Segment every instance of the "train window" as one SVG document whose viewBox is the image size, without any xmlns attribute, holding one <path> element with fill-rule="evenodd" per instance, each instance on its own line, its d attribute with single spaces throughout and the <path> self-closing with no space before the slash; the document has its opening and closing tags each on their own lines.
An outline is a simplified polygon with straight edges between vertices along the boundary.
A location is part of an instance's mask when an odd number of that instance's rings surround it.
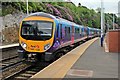
<svg viewBox="0 0 120 80">
<path fill-rule="evenodd" d="M 28 35 L 34 35 L 33 30 L 33 29 L 29 27 L 26 27 L 22 28 L 22 34 L 26 35 L 30 34 Z"/>
<path fill-rule="evenodd" d="M 92 32 L 91 30 L 93 36 L 94 32 L 92 29 Z"/>
<path fill-rule="evenodd" d="M 68 27 L 68 32 L 70 35 L 70 27 Z"/>
<path fill-rule="evenodd" d="M 77 33 L 79 33 L 80 29 L 78 27 Z"/>
<path fill-rule="evenodd" d="M 79 34 L 81 34 L 81 28 L 79 28 Z"/>
<path fill-rule="evenodd" d="M 52 30 L 53 26 L 53 23 L 52 22 L 44 21 L 25 21 L 22 23 L 21 32 L 21 36 L 26 39 L 35 40 L 47 40 L 51 38 L 52 36 L 52 32 L 53 28 Z"/>
<path fill-rule="evenodd" d="M 65 36 L 67 32 L 67 27 L 65 27 Z"/>
<path fill-rule="evenodd" d="M 38 31 L 37 35 L 41 35 L 44 36 L 42 35 L 47 36 L 51 36 L 52 26 L 53 25 L 49 22 L 38 22 Z"/>
<path fill-rule="evenodd" d="M 60 37 L 62 40 L 62 24 L 59 25 L 60 29 Z"/>
<path fill-rule="evenodd" d="M 75 28 L 75 33 L 79 33 L 80 29 L 79 31 L 79 28 Z"/>
<path fill-rule="evenodd" d="M 82 28 L 82 33 L 85 37 L 85 28 Z"/>
<path fill-rule="evenodd" d="M 75 29 L 75 34 L 76 32 L 76 27 Z"/>
<path fill-rule="evenodd" d="M 56 34 L 58 38 L 59 32 L 60 23 L 57 28 L 57 33 Z"/>
<path fill-rule="evenodd" d="M 66 35 L 70 34 L 70 27 L 65 27 L 65 35 L 68 36 Z"/>
</svg>

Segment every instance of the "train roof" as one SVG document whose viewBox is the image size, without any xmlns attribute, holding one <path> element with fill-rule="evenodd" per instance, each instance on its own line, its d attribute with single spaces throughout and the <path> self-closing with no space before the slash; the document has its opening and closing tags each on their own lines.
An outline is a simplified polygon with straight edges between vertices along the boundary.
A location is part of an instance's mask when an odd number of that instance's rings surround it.
<svg viewBox="0 0 120 80">
<path fill-rule="evenodd" d="M 77 27 L 84 27 L 81 25 L 79 25 L 75 23 L 62 18 L 58 17 L 58 19 L 57 20 L 63 23 L 70 24 L 71 24 Z"/>
<path fill-rule="evenodd" d="M 34 12 L 36 13 L 32 13 L 26 17 L 35 16 L 40 16 L 49 18 L 57 20 L 63 23 L 71 24 L 78 27 L 82 27 L 83 29 L 84 26 L 76 24 L 76 23 L 69 21 L 65 19 L 58 17 L 60 16 L 55 16 L 51 14 L 42 12 Z M 97 30 L 96 29 L 97 28 L 92 29 L 94 28 L 88 27 L 86 27 L 93 30 Z M 101 29 L 97 29 L 98 30 L 99 30 Z"/>
<path fill-rule="evenodd" d="M 35 12 L 37 13 L 32 13 L 28 16 L 26 17 L 34 16 L 38 16 L 47 17 L 52 19 L 56 19 L 56 17 L 50 14 L 42 12 Z"/>
<path fill-rule="evenodd" d="M 95 28 L 87 27 L 91 30 L 94 30 L 101 31 L 101 29 Z"/>
<path fill-rule="evenodd" d="M 73 22 L 71 22 L 65 19 L 58 17 L 60 16 L 55 16 L 51 14 L 42 12 L 35 12 L 37 13 L 32 13 L 26 17 L 35 16 L 40 16 L 49 18 L 57 20 L 64 23 L 76 25 L 78 25 Z"/>
</svg>

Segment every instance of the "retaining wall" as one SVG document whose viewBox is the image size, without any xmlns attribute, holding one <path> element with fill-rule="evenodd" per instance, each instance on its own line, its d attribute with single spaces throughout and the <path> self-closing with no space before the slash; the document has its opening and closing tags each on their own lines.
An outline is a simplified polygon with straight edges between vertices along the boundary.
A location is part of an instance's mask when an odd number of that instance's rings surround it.
<svg viewBox="0 0 120 80">
<path fill-rule="evenodd" d="M 111 52 L 120 53 L 120 30 L 111 30 L 107 33 L 106 37 L 106 41 L 109 52 Z"/>
</svg>

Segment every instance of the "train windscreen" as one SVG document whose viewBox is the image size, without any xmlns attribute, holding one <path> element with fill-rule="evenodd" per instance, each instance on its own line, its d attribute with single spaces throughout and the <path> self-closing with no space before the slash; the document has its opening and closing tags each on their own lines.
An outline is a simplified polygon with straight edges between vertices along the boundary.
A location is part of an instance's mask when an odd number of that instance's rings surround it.
<svg viewBox="0 0 120 80">
<path fill-rule="evenodd" d="M 23 39 L 32 40 L 47 40 L 51 38 L 52 37 L 53 23 L 54 22 L 42 21 L 23 21 L 21 29 L 21 37 L 25 38 Z"/>
</svg>

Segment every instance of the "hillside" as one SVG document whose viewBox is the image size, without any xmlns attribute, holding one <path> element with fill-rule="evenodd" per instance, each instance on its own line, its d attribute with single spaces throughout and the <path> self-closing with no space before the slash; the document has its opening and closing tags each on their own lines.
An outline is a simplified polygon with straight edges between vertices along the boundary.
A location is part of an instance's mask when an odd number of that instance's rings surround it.
<svg viewBox="0 0 120 80">
<path fill-rule="evenodd" d="M 63 2 L 57 2 L 41 3 L 33 2 L 29 2 L 29 11 L 30 13 L 39 12 L 44 12 L 52 14 L 56 16 L 59 16 L 68 20 L 75 22 L 75 23 L 87 26 L 99 28 L 100 26 L 100 14 L 95 12 L 95 11 L 91 9 L 91 10 L 84 6 L 79 5 L 77 8 L 74 4 L 69 2 L 70 3 L 65 2 L 67 3 Z M 3 7 L 2 11 L 3 9 L 2 13 L 2 16 L 4 16 L 8 14 L 13 14 L 19 11 L 23 11 L 21 12 L 26 13 L 26 3 L 20 2 L 12 2 L 10 3 L 2 3 L 2 9 Z M 8 9 L 9 7 L 9 11 Z"/>
</svg>

